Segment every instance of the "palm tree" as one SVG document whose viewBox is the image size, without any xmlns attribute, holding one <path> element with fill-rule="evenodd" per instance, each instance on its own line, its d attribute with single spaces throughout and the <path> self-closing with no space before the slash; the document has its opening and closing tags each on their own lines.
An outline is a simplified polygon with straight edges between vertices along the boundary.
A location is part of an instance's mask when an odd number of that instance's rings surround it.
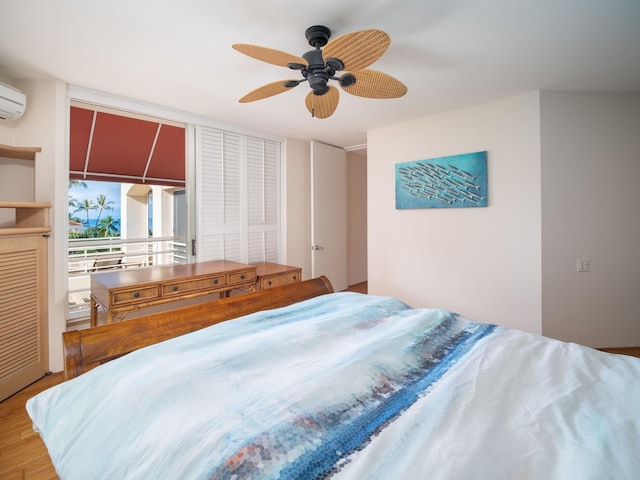
<svg viewBox="0 0 640 480">
<path fill-rule="evenodd" d="M 97 210 L 98 206 L 91 200 L 85 199 L 81 201 L 74 201 L 77 208 L 74 211 L 74 213 L 79 212 L 85 212 L 86 216 L 86 227 L 90 227 L 89 220 L 89 212 L 93 210 Z"/>
<path fill-rule="evenodd" d="M 74 213 L 79 212 L 82 208 L 79 201 L 73 197 L 69 196 L 68 201 L 68 205 L 70 208 L 74 208 Z M 82 180 L 69 179 L 68 184 L 69 189 L 75 186 L 78 186 L 84 188 L 88 188 L 88 184 Z M 72 220 L 71 215 L 69 213 L 70 220 Z"/>
<path fill-rule="evenodd" d="M 111 205 L 115 203 L 112 201 L 107 201 L 107 197 L 103 194 L 99 194 L 96 200 L 97 205 L 98 213 L 96 220 L 96 225 L 98 225 L 100 220 L 101 213 L 105 210 L 109 211 L 114 209 Z"/>
<path fill-rule="evenodd" d="M 113 235 L 117 235 L 119 232 L 119 221 L 108 215 L 98 223 L 99 232 L 102 233 L 105 237 Z"/>
<path fill-rule="evenodd" d="M 88 184 L 86 182 L 79 180 L 73 179 L 69 179 L 68 186 L 69 189 L 75 186 L 78 186 L 86 189 L 88 188 Z"/>
<path fill-rule="evenodd" d="M 83 223 L 81 219 L 79 217 L 73 216 L 69 211 L 68 216 L 68 220 L 71 221 L 82 223 Z"/>
</svg>

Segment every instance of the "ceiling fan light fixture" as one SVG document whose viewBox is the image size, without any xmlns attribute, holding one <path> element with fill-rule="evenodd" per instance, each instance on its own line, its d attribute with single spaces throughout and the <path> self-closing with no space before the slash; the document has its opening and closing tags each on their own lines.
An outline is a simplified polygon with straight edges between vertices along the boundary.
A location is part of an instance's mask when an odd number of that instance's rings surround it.
<svg viewBox="0 0 640 480">
<path fill-rule="evenodd" d="M 329 77 L 323 72 L 316 73 L 310 73 L 307 77 L 308 83 L 309 81 L 310 86 L 316 95 L 320 94 L 321 95 L 326 92 Z M 321 92 L 323 93 L 316 93 Z"/>
</svg>

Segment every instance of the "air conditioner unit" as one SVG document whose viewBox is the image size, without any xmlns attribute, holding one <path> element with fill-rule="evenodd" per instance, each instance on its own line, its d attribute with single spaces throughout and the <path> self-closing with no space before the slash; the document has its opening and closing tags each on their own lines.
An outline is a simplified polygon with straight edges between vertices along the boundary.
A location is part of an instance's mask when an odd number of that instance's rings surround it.
<svg viewBox="0 0 640 480">
<path fill-rule="evenodd" d="M 18 89 L 0 82 L 0 120 L 16 120 L 22 116 L 26 107 L 26 95 Z"/>
</svg>

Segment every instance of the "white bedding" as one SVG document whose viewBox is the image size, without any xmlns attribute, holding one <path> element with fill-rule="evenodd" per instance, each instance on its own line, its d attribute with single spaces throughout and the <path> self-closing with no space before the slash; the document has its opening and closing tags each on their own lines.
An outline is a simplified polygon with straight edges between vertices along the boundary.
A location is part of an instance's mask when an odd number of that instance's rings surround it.
<svg viewBox="0 0 640 480">
<path fill-rule="evenodd" d="M 640 479 L 640 359 L 610 354 L 514 330 L 471 322 L 447 311 L 411 308 L 396 299 L 349 293 L 337 293 L 223 323 L 137 351 L 48 390 L 29 400 L 26 407 L 61 479 L 226 479 L 239 478 L 434 479 Z"/>
</svg>

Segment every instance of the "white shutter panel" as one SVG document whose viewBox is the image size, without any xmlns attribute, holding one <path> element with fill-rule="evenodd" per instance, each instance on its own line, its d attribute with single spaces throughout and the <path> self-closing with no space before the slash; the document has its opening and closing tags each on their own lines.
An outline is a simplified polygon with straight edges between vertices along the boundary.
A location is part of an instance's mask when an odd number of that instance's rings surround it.
<svg viewBox="0 0 640 480">
<path fill-rule="evenodd" d="M 198 127 L 198 137 L 200 156 L 198 168 L 198 209 L 199 251 L 198 256 L 200 261 L 223 259 L 247 263 L 267 261 L 278 262 L 280 255 L 279 239 L 280 205 L 279 189 L 280 165 L 280 143 L 206 127 Z"/>
<path fill-rule="evenodd" d="M 278 209 L 279 201 L 278 196 L 279 162 L 280 154 L 279 143 L 258 138 L 248 137 L 247 142 L 247 170 L 248 200 L 248 255 L 249 263 L 265 261 L 277 262 L 279 250 L 278 245 Z"/>
<path fill-rule="evenodd" d="M 199 199 L 201 240 L 199 257 L 201 261 L 225 259 L 235 261 L 241 261 L 241 228 L 242 224 L 241 205 L 241 186 L 240 181 L 242 140 L 240 135 L 202 126 L 200 130 L 201 140 L 200 179 L 199 185 L 200 193 Z"/>
<path fill-rule="evenodd" d="M 280 241 L 279 237 L 280 229 L 280 218 L 279 214 L 281 205 L 279 193 L 280 189 L 280 143 L 274 142 L 265 142 L 265 250 L 265 254 L 264 261 L 278 262 L 280 258 Z"/>
</svg>

